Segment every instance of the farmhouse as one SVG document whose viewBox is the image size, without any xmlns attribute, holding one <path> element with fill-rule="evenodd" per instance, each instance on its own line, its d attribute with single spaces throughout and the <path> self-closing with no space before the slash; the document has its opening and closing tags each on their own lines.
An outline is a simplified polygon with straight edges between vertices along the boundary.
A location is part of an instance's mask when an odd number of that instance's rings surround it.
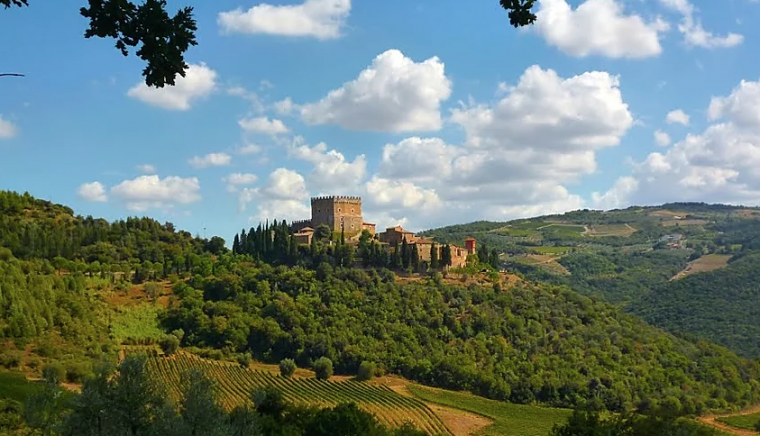
<svg viewBox="0 0 760 436">
<path fill-rule="evenodd" d="M 362 201 L 360 197 L 337 196 L 311 198 L 311 219 L 295 221 L 291 222 L 291 229 L 297 242 L 301 244 L 311 244 L 316 229 L 322 225 L 326 225 L 335 232 L 343 231 L 347 238 L 347 243 L 356 244 L 362 231 L 366 230 L 388 251 L 392 251 L 394 246 L 400 246 L 404 241 L 409 245 L 416 245 L 420 262 L 431 261 L 431 250 L 435 241 L 417 236 L 412 232 L 404 229 L 400 226 L 389 227 L 382 233 L 376 233 L 376 224 L 365 222 L 362 215 Z M 449 244 L 451 249 L 452 267 L 465 266 L 468 254 L 476 254 L 475 239 L 470 238 L 465 241 L 465 248 Z M 443 245 L 437 243 L 438 259 L 442 258 Z"/>
</svg>

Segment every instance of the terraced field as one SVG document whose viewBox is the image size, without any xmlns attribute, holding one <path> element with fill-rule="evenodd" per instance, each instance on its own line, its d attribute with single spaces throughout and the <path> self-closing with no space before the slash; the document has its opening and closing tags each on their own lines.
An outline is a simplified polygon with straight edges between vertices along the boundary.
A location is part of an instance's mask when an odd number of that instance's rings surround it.
<svg viewBox="0 0 760 436">
<path fill-rule="evenodd" d="M 250 401 L 251 393 L 255 387 L 273 386 L 281 390 L 287 400 L 323 407 L 331 407 L 343 402 L 353 402 L 363 409 L 374 414 L 387 425 L 394 427 L 409 422 L 432 435 L 452 435 L 449 430 L 432 410 L 419 399 L 403 396 L 388 387 L 350 380 L 336 381 L 324 381 L 313 378 L 297 378 L 287 379 L 269 372 L 247 369 L 233 363 L 208 360 L 182 351 L 170 357 L 162 356 L 155 348 L 129 347 L 126 353 L 147 353 L 149 357 L 148 364 L 151 373 L 159 377 L 167 386 L 171 398 L 179 398 L 181 390 L 181 375 L 186 371 L 194 368 L 202 370 L 206 375 L 217 382 L 221 390 L 223 407 L 230 409 Z"/>
</svg>

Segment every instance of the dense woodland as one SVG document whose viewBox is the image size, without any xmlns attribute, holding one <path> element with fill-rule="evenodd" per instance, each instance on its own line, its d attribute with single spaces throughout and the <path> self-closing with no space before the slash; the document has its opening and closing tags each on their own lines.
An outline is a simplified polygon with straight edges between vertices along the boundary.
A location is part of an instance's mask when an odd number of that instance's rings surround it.
<svg viewBox="0 0 760 436">
<path fill-rule="evenodd" d="M 175 299 L 169 308 L 158 313 L 165 332 L 180 332 L 181 346 L 215 348 L 225 357 L 249 353 L 266 363 L 291 358 L 301 367 L 309 367 L 321 357 L 332 360 L 336 373 L 356 374 L 361 362 L 373 362 L 380 372 L 396 373 L 431 386 L 470 391 L 497 400 L 619 411 L 664 412 L 670 415 L 700 414 L 708 409 L 734 409 L 760 401 L 760 365 L 703 340 L 676 338 L 594 297 L 594 290 L 616 285 L 646 287 L 644 270 L 658 267 L 663 278 L 687 260 L 684 256 L 657 250 L 630 256 L 610 251 L 572 253 L 563 260 L 574 272 L 572 281 L 501 283 L 495 273 L 473 280 L 452 281 L 429 265 L 417 280 L 399 282 L 393 271 L 362 261 L 373 241 L 365 238 L 355 253 L 340 234 L 327 235 L 310 247 L 293 246 L 283 222 L 275 223 L 271 245 L 262 237 L 268 225 L 237 235 L 229 251 L 221 238 L 201 239 L 146 218 L 113 223 L 74 216 L 69 209 L 23 195 L 2 192 L 0 267 L 0 339 L 9 344 L 0 357 L 0 364 L 8 368 L 40 369 L 53 361 L 63 363 L 62 378 L 77 382 L 99 372 L 92 362 L 114 359 L 119 343 L 109 329 L 114 311 L 103 299 L 105 291 L 145 281 L 169 279 Z M 745 248 L 737 252 L 735 264 L 754 261 Z M 473 259 L 494 260 L 487 249 Z M 583 296 L 572 289 L 586 283 L 581 291 L 593 297 Z M 31 237 L 49 232 L 52 238 Z M 30 247 L 18 241 L 35 241 Z"/>
<path fill-rule="evenodd" d="M 507 223 L 476 222 L 432 230 L 424 233 L 441 241 L 456 243 L 471 235 L 498 247 L 509 256 L 501 264 L 508 270 L 518 273 L 532 281 L 568 287 L 584 295 L 602 298 L 651 323 L 678 335 L 705 339 L 725 346 L 743 356 L 754 358 L 760 357 L 760 316 L 756 313 L 758 280 L 754 273 L 760 265 L 760 209 L 698 203 L 674 203 L 655 208 L 634 207 L 611 212 L 581 211 Z M 586 237 L 576 233 L 543 231 L 539 236 L 528 239 L 517 238 L 498 231 L 506 226 L 535 228 L 558 221 L 588 226 L 631 224 L 637 231 L 627 236 Z M 542 267 L 519 262 L 521 256 L 538 248 L 568 246 L 568 252 L 556 261 L 570 272 L 566 275 L 555 274 Z M 706 254 L 730 255 L 728 268 L 695 274 L 679 280 L 669 280 L 690 263 Z M 663 210 L 677 210 L 684 219 L 702 220 L 704 224 L 666 227 L 660 224 L 669 218 L 651 214 Z M 684 249 L 670 250 L 665 248 L 658 238 L 673 232 L 685 238 Z"/>
</svg>

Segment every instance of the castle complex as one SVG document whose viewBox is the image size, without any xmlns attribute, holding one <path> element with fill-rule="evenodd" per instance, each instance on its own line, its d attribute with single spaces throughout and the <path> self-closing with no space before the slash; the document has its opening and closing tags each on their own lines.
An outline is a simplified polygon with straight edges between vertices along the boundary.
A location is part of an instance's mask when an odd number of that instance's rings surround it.
<svg viewBox="0 0 760 436">
<path fill-rule="evenodd" d="M 334 232 L 344 232 L 349 243 L 356 243 L 362 231 L 366 230 L 388 251 L 404 242 L 411 245 L 416 245 L 420 260 L 424 262 L 430 261 L 433 241 L 417 236 L 412 232 L 405 230 L 400 226 L 390 227 L 380 234 L 376 233 L 376 224 L 365 222 L 362 215 L 362 201 L 360 197 L 342 196 L 311 197 L 311 219 L 291 222 L 291 228 L 298 243 L 303 244 L 311 244 L 315 229 L 322 225 L 326 225 Z M 452 267 L 460 267 L 466 264 L 467 255 L 476 253 L 475 240 L 470 238 L 465 241 L 465 248 L 454 245 L 449 245 L 451 249 Z M 439 244 L 435 246 L 439 250 L 438 259 L 442 257 L 443 246 Z"/>
<path fill-rule="evenodd" d="M 307 220 L 293 221 L 291 225 L 291 231 L 298 232 L 306 228 L 311 230 L 315 229 L 321 225 L 326 225 L 334 231 L 338 232 L 343 231 L 348 235 L 353 235 L 359 233 L 364 229 L 369 230 L 371 234 L 375 235 L 375 224 L 363 222 L 362 213 L 362 202 L 360 197 L 340 196 L 329 196 L 325 197 L 315 197 L 311 198 L 311 219 Z"/>
</svg>

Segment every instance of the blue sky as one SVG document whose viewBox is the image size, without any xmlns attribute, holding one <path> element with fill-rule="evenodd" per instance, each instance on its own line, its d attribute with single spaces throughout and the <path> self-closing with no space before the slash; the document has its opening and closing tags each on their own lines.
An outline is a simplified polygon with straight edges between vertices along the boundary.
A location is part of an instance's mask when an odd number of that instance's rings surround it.
<svg viewBox="0 0 760 436">
<path fill-rule="evenodd" d="M 611 208 L 671 201 L 699 201 L 760 204 L 760 70 L 757 57 L 759 3 L 748 0 L 705 1 L 669 0 L 539 0 L 537 26 L 514 30 L 496 0 L 469 2 L 457 0 L 360 2 L 345 0 L 282 1 L 265 4 L 245 0 L 189 1 L 169 1 L 171 9 L 194 5 L 200 43 L 185 55 L 191 71 L 172 89 L 152 90 L 142 85 L 142 63 L 135 57 L 122 57 L 110 40 L 83 39 L 86 20 L 78 15 L 79 3 L 32 1 L 29 8 L 0 11 L 0 39 L 14 42 L 0 47 L 3 72 L 24 72 L 26 78 L 0 78 L 0 189 L 22 191 L 71 206 L 77 213 L 115 219 L 131 215 L 148 215 L 198 234 L 230 236 L 264 218 L 307 219 L 309 195 L 362 195 L 366 219 L 384 227 L 400 223 L 413 230 L 480 219 L 500 220 L 584 208 Z"/>
</svg>

